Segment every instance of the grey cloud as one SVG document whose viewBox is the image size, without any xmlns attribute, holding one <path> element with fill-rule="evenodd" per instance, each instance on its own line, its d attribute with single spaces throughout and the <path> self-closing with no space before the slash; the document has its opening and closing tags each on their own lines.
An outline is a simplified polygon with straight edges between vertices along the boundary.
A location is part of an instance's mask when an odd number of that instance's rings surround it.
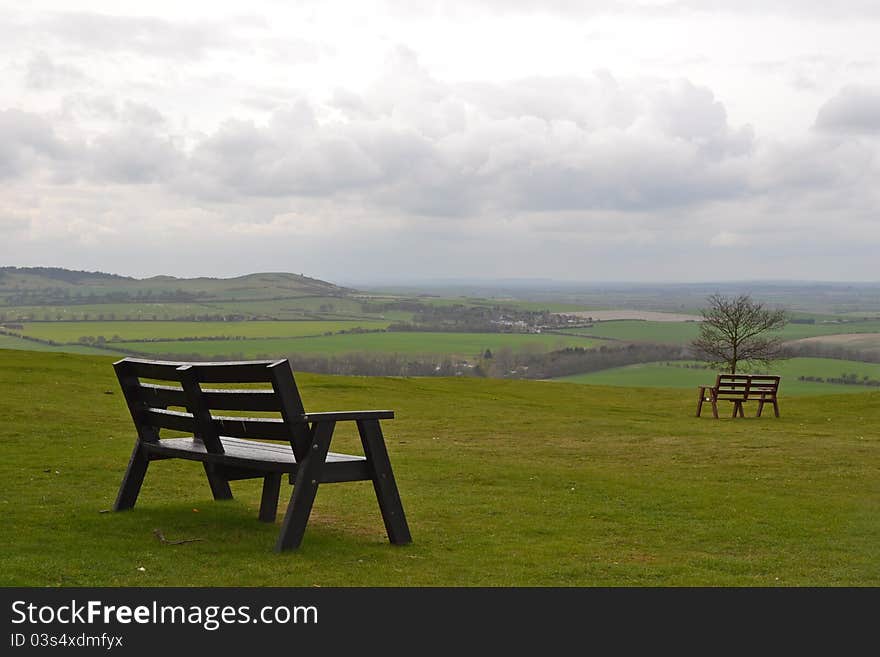
<svg viewBox="0 0 880 657">
<path fill-rule="evenodd" d="M 815 128 L 823 132 L 836 133 L 880 133 L 880 88 L 857 87 L 853 86 L 845 88 L 825 103 L 818 111 L 815 123 Z"/>
<path fill-rule="evenodd" d="M 64 160 L 69 154 L 69 147 L 57 137 L 51 125 L 43 118 L 34 114 L 14 109 L 0 111 L 0 179 L 20 176 L 30 168 L 40 163 Z"/>
<path fill-rule="evenodd" d="M 168 125 L 153 107 L 124 102 L 116 111 L 116 128 L 86 141 L 80 151 L 57 139 L 38 117 L 20 117 L 5 131 L 15 138 L 0 145 L 0 176 L 22 175 L 34 153 L 66 171 L 76 170 L 78 179 L 128 184 L 158 184 L 180 197 L 222 203 L 321 201 L 338 208 L 356 208 L 401 216 L 455 217 L 514 216 L 522 213 L 683 211 L 702 204 L 806 188 L 822 189 L 851 184 L 844 172 L 858 154 L 840 152 L 823 162 L 811 144 L 807 152 L 760 148 L 750 127 L 731 125 L 723 104 L 706 88 L 686 81 L 617 80 L 603 72 L 586 79 L 538 78 L 501 84 L 448 85 L 430 77 L 405 50 L 392 61 L 392 73 L 361 93 L 338 91 L 331 100 L 332 111 L 301 98 L 276 110 L 266 124 L 230 119 L 212 133 L 191 136 L 193 145 L 187 148 L 168 134 Z"/>
<path fill-rule="evenodd" d="M 207 137 L 195 148 L 190 159 L 190 179 L 181 181 L 183 187 L 194 183 L 204 193 L 221 196 L 226 192 L 259 196 L 331 195 L 368 182 L 375 177 L 375 168 L 370 158 L 344 133 L 318 129 L 310 107 L 303 102 L 275 114 L 270 125 L 259 127 L 249 122 L 229 120 L 214 134 Z"/>
<path fill-rule="evenodd" d="M 666 135 L 688 141 L 698 146 L 703 154 L 712 159 L 717 159 L 746 154 L 751 150 L 753 143 L 753 131 L 749 125 L 734 129 L 728 125 L 727 114 L 723 104 L 716 100 L 711 90 L 704 87 L 698 87 L 683 79 L 669 89 L 663 89 L 654 95 L 654 114 Z"/>
<path fill-rule="evenodd" d="M 124 105 L 122 112 L 123 118 L 128 122 L 135 125 L 144 126 L 158 126 L 165 123 L 165 117 L 155 108 L 149 105 L 142 103 L 127 101 Z"/>
<path fill-rule="evenodd" d="M 139 127 L 131 127 L 109 134 L 101 135 L 90 144 L 89 151 L 92 166 L 91 177 L 100 181 L 130 184 L 154 183 L 173 179 L 178 173 L 183 160 L 181 152 L 169 138 Z"/>
<path fill-rule="evenodd" d="M 460 216 L 491 210 L 506 212 L 609 208 L 636 210 L 683 205 L 737 196 L 745 192 L 748 178 L 741 160 L 751 152 L 754 138 L 750 127 L 731 128 L 723 106 L 709 90 L 684 81 L 665 85 L 622 85 L 605 73 L 589 80 L 541 78 L 500 85 L 446 85 L 429 78 L 405 49 L 392 60 L 392 73 L 362 95 L 337 90 L 331 102 L 348 117 L 344 123 L 320 123 L 305 101 L 277 115 L 266 127 L 233 121 L 198 145 L 191 161 L 192 182 L 201 190 L 231 190 L 240 195 L 354 195 L 365 202 L 414 214 Z"/>
<path fill-rule="evenodd" d="M 25 68 L 25 85 L 31 89 L 46 90 L 81 81 L 86 78 L 78 68 L 64 64 L 58 64 L 46 53 L 41 51 L 32 55 Z"/>
<path fill-rule="evenodd" d="M 119 114 L 116 102 L 112 97 L 103 95 L 93 95 L 81 93 L 75 93 L 64 96 L 61 101 L 61 115 L 68 120 L 75 121 L 80 118 L 91 119 L 113 120 L 117 119 Z"/>
<path fill-rule="evenodd" d="M 73 132 L 63 139 L 58 136 L 48 120 L 38 115 L 14 109 L 0 111 L 0 179 L 24 178 L 31 169 L 41 168 L 50 174 L 54 183 L 69 183 L 78 180 L 92 180 L 123 183 L 150 183 L 171 179 L 179 170 L 185 154 L 170 138 L 156 129 L 161 126 L 161 115 L 147 106 L 127 103 L 124 114 L 128 117 L 128 123 L 113 131 L 101 134 L 90 140 Z M 115 116 L 112 104 L 103 108 L 102 117 Z"/>
</svg>

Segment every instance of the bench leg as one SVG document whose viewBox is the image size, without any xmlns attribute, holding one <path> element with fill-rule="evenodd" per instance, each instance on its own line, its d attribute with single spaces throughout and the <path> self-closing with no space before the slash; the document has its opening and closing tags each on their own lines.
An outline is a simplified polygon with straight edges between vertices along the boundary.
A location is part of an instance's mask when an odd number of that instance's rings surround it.
<svg viewBox="0 0 880 657">
<path fill-rule="evenodd" d="M 773 400 L 772 402 L 774 409 L 775 417 L 780 417 L 779 411 L 778 404 L 776 400 Z"/>
<path fill-rule="evenodd" d="M 117 511 L 129 509 L 134 507 L 142 485 L 149 464 L 149 460 L 142 449 L 140 440 L 138 440 L 133 451 L 112 510 Z"/>
<path fill-rule="evenodd" d="M 207 462 L 203 462 L 204 469 L 209 482 L 212 493 L 215 500 L 227 500 L 233 498 L 232 492 L 230 488 L 229 483 L 225 476 L 218 472 L 214 465 Z"/>
<path fill-rule="evenodd" d="M 717 400 L 713 397 L 712 401 L 711 401 L 714 420 L 719 418 L 717 403 Z"/>
<path fill-rule="evenodd" d="M 299 465 L 294 482 L 294 488 L 285 515 L 275 548 L 278 552 L 296 549 L 300 546 L 319 485 L 321 472 L 327 455 L 336 422 L 319 422 L 314 425 L 306 456 Z"/>
<path fill-rule="evenodd" d="M 259 520 L 265 522 L 274 523 L 276 518 L 278 501 L 279 497 L 282 473 L 271 473 L 264 477 L 263 482 Z"/>
<path fill-rule="evenodd" d="M 390 542 L 398 545 L 410 543 L 412 540 L 397 486 L 393 474 L 379 420 L 358 420 L 357 424 L 365 455 L 370 468 L 379 506 Z"/>
<path fill-rule="evenodd" d="M 757 410 L 756 417 L 761 417 L 763 409 L 764 403 L 765 403 L 763 399 L 760 399 L 758 405 Z"/>
</svg>

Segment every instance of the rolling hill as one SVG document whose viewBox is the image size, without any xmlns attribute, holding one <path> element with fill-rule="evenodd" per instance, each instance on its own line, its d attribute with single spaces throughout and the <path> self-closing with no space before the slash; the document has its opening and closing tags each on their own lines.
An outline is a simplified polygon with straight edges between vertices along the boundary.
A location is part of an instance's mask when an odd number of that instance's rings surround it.
<svg viewBox="0 0 880 657">
<path fill-rule="evenodd" d="M 231 278 L 179 278 L 171 276 L 159 276 L 141 279 L 100 272 L 77 271 L 50 267 L 1 267 L 0 272 L 0 305 L 13 306 L 26 306 L 138 302 L 232 301 L 289 298 L 309 296 L 344 296 L 354 290 L 299 274 L 276 272 L 255 273 Z"/>
</svg>

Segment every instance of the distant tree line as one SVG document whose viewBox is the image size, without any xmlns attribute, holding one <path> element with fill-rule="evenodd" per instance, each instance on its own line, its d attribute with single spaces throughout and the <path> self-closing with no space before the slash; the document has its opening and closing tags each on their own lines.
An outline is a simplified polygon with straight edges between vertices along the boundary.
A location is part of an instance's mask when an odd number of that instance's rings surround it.
<svg viewBox="0 0 880 657">
<path fill-rule="evenodd" d="M 179 288 L 174 290 L 144 290 L 130 291 L 116 290 L 99 293 L 92 291 L 87 293 L 69 288 L 55 287 L 51 288 L 27 289 L 13 289 L 5 291 L 5 301 L 8 306 L 85 305 L 116 303 L 178 303 L 199 301 L 211 296 L 205 291 L 187 291 Z"/>
<path fill-rule="evenodd" d="M 515 351 L 505 348 L 474 355 L 470 360 L 454 359 L 448 356 L 412 355 L 366 352 L 358 352 L 336 355 L 287 354 L 295 370 L 324 374 L 375 376 L 468 376 L 500 378 L 542 379 L 572 375 L 645 362 L 683 359 L 693 357 L 681 347 L 666 345 L 631 344 L 618 346 L 604 346 L 588 349 L 578 347 L 542 353 L 529 350 Z M 254 357 L 241 352 L 226 353 L 209 356 L 205 351 L 194 353 L 140 353 L 131 350 L 132 354 L 171 360 L 243 360 Z M 278 354 L 257 354 L 256 358 L 274 358 Z M 102 347 L 103 343 L 91 343 Z"/>
<path fill-rule="evenodd" d="M 5 266 L 0 268 L 0 283 L 5 278 L 6 274 L 11 273 L 36 275 L 54 280 L 58 280 L 72 284 L 76 284 L 85 279 L 134 280 L 133 278 L 124 276 L 97 271 L 69 270 L 68 269 L 53 267 L 21 267 Z"/>
<path fill-rule="evenodd" d="M 692 358 L 692 354 L 685 347 L 663 344 L 629 344 L 625 345 L 605 345 L 595 348 L 572 347 L 547 353 L 529 354 L 521 354 L 516 360 L 515 367 L 508 370 L 508 376 L 520 378 L 538 379 L 553 378 L 591 372 L 634 364 L 649 362 L 680 360 Z M 514 370 L 522 373 L 518 376 L 513 374 Z"/>
<path fill-rule="evenodd" d="M 853 349 L 845 346 L 819 342 L 786 343 L 784 350 L 786 358 L 803 357 L 810 357 L 849 360 L 871 363 L 880 363 L 880 350 L 860 349 Z"/>
<path fill-rule="evenodd" d="M 798 381 L 838 384 L 851 385 L 859 385 L 876 387 L 880 386 L 880 380 L 873 379 L 866 375 L 859 377 L 859 375 L 854 373 L 844 373 L 839 377 L 798 376 Z"/>
<path fill-rule="evenodd" d="M 395 321 L 389 326 L 388 331 L 465 332 L 516 333 L 535 332 L 542 329 L 560 328 L 568 325 L 568 317 L 550 312 L 547 310 L 531 311 L 500 305 L 471 305 L 457 304 L 441 305 L 427 304 L 412 300 L 384 302 L 363 302 L 361 308 L 363 313 L 382 314 L 394 311 L 412 312 L 413 316 L 411 321 Z"/>
</svg>

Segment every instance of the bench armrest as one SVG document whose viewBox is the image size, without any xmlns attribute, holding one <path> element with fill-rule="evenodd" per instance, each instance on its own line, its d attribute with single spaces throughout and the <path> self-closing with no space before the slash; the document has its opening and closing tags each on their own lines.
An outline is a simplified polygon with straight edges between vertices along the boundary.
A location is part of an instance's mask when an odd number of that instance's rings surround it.
<svg viewBox="0 0 880 657">
<path fill-rule="evenodd" d="M 390 419 L 394 419 L 394 411 L 390 410 L 363 410 L 359 411 L 323 412 L 307 413 L 302 416 L 302 419 L 307 422 L 336 421 L 346 421 L 369 420 Z"/>
</svg>

